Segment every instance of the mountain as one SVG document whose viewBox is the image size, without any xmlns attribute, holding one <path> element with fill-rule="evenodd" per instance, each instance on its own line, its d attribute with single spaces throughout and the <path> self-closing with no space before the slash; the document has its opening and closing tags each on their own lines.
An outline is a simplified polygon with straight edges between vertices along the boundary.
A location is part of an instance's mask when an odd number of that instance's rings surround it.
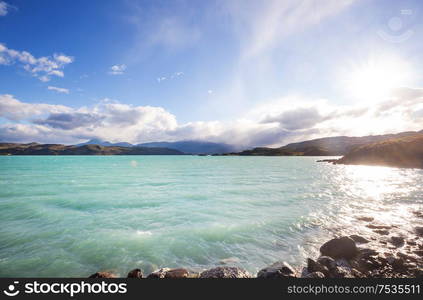
<svg viewBox="0 0 423 300">
<path fill-rule="evenodd" d="M 75 145 L 76 146 L 92 145 L 109 146 L 115 146 L 128 147 L 132 147 L 133 145 L 129 143 L 125 142 L 113 143 L 107 142 L 109 141 L 104 141 L 97 139 L 92 139 L 86 142 Z"/>
<path fill-rule="evenodd" d="M 135 145 L 126 142 L 114 143 L 97 139 L 91 139 L 89 141 L 75 145 L 78 146 L 90 145 L 111 146 L 132 147 L 165 148 L 174 149 L 183 152 L 187 154 L 206 154 L 225 153 L 229 152 L 234 151 L 234 147 L 230 145 L 222 143 L 217 143 L 202 141 L 188 141 L 166 142 L 157 142 L 143 143 Z"/>
<path fill-rule="evenodd" d="M 419 132 L 410 131 L 396 134 L 376 135 L 357 137 L 340 136 L 334 137 L 328 137 L 288 144 L 279 148 L 271 148 L 261 147 L 236 153 L 229 153 L 224 155 L 250 155 L 273 156 L 277 155 L 284 156 L 288 155 L 307 156 L 341 156 L 347 154 L 352 150 L 361 146 L 390 139 L 412 136 L 423 132 L 423 130 Z"/>
<path fill-rule="evenodd" d="M 155 142 L 138 144 L 137 146 L 148 147 L 162 147 L 174 149 L 181 151 L 188 154 L 216 154 L 225 153 L 229 152 L 234 151 L 234 147 L 230 145 L 222 143 L 217 143 L 202 141 L 179 141 L 175 142 Z"/>
<path fill-rule="evenodd" d="M 423 168 L 423 132 L 414 135 L 398 137 L 389 139 L 379 142 L 373 143 L 356 148 L 334 163 L 338 164 L 367 165 L 374 165 L 409 168 Z"/>
<path fill-rule="evenodd" d="M 131 147 L 109 146 L 104 146 L 93 144 L 78 146 L 77 145 L 69 146 L 58 144 L 43 144 L 33 143 L 27 144 L 5 143 L 0 143 L 0 155 L 183 155 L 184 153 L 174 149 L 151 147 Z"/>
</svg>

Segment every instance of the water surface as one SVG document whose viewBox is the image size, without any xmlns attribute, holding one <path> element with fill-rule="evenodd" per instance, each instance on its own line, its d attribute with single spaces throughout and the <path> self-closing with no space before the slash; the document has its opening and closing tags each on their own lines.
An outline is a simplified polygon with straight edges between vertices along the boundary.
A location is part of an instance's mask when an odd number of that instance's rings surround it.
<svg viewBox="0 0 423 300">
<path fill-rule="evenodd" d="M 296 265 L 302 264 L 306 256 L 315 256 L 322 241 L 336 234 L 356 233 L 367 229 L 357 221 L 356 216 L 371 215 L 382 221 L 387 220 L 401 224 L 412 217 L 412 211 L 423 208 L 423 170 L 357 166 L 341 166 L 315 162 L 318 157 L 210 157 L 188 156 L 9 156 L 0 158 L 0 276 L 45 276 L 56 277 L 87 276 L 99 270 L 111 270 L 124 276 L 130 269 L 141 267 L 145 273 L 159 267 L 187 267 L 197 270 L 218 265 L 222 260 L 245 268 L 253 273 L 268 264 L 281 259 Z"/>
</svg>

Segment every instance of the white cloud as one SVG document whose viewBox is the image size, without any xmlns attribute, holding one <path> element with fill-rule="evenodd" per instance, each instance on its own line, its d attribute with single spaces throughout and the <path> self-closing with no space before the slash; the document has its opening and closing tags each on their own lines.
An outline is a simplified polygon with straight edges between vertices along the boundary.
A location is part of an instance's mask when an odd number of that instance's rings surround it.
<svg viewBox="0 0 423 300">
<path fill-rule="evenodd" d="M 157 80 L 160 84 L 160 82 L 170 79 L 168 80 L 174 79 L 176 78 L 184 75 L 184 72 L 176 72 L 174 73 L 169 76 L 162 76 L 157 78 Z"/>
<path fill-rule="evenodd" d="M 119 65 L 114 65 L 110 67 L 109 74 L 114 75 L 120 75 L 124 74 L 124 70 L 125 71 L 127 67 L 125 64 L 121 64 Z"/>
<path fill-rule="evenodd" d="M 266 102 L 257 107 L 252 107 L 250 112 L 238 119 L 230 121 L 218 121 L 178 123 L 175 116 L 161 107 L 143 106 L 133 106 L 106 99 L 90 107 L 73 108 L 57 105 L 24 103 L 9 95 L 0 95 L 0 116 L 13 122 L 0 125 L 0 141 L 30 142 L 31 141 L 73 143 L 92 138 L 98 138 L 114 142 L 123 141 L 137 143 L 153 141 L 202 140 L 227 143 L 237 145 L 240 149 L 257 146 L 279 146 L 291 142 L 326 136 L 347 135 L 354 136 L 389 133 L 410 130 L 423 130 L 423 89 L 413 88 L 397 89 L 386 101 L 364 106 L 342 106 L 334 105 L 323 99 L 309 99 L 292 96 Z"/>
<path fill-rule="evenodd" d="M 69 89 L 56 87 L 52 86 L 48 86 L 47 89 L 50 90 L 57 91 L 55 92 L 69 94 Z"/>
<path fill-rule="evenodd" d="M 72 109 L 66 106 L 58 105 L 54 105 L 39 103 L 28 103 L 22 102 L 14 98 L 12 95 L 5 94 L 0 96 L 0 117 L 2 117 L 14 121 L 28 120 L 35 117 L 52 113 L 70 112 Z"/>
<path fill-rule="evenodd" d="M 4 1 L 0 1 L 0 16 L 6 16 L 8 13 L 11 6 L 5 2 Z"/>
<path fill-rule="evenodd" d="M 26 51 L 18 51 L 13 49 L 7 48 L 4 44 L 0 44 L 0 64 L 4 65 L 8 65 L 19 64 L 21 67 L 32 75 L 40 79 L 41 81 L 46 82 L 50 80 L 51 76 L 64 77 L 63 69 L 66 65 L 74 61 L 73 57 L 67 56 L 63 54 L 53 54 L 53 58 L 51 57 L 42 57 L 36 58 L 30 53 Z"/>
</svg>

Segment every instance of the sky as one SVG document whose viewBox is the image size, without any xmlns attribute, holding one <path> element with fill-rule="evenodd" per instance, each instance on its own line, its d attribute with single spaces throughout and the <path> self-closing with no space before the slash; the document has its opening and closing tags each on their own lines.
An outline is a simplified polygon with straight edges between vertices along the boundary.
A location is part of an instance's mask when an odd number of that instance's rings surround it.
<svg viewBox="0 0 423 300">
<path fill-rule="evenodd" d="M 112 0 L 70 1 L 44 0 L 0 0 L 0 141 L 74 144 L 95 138 L 115 142 L 139 143 L 157 141 L 202 140 L 232 144 L 242 148 L 261 146 L 280 146 L 286 143 L 327 136 L 380 134 L 423 129 L 423 13 L 423 3 L 418 0 L 210 0 L 206 1 L 186 0 L 116 1 Z"/>
</svg>

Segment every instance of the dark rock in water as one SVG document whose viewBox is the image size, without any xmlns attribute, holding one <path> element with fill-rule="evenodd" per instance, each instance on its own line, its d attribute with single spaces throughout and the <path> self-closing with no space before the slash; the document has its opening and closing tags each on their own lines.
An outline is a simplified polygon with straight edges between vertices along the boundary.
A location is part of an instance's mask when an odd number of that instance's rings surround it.
<svg viewBox="0 0 423 300">
<path fill-rule="evenodd" d="M 395 258 L 393 262 L 392 261 L 392 266 L 394 270 L 399 271 L 405 271 L 406 267 L 405 263 L 407 262 L 402 258 Z"/>
<path fill-rule="evenodd" d="M 176 269 L 172 269 L 166 272 L 165 277 L 166 278 L 187 278 L 189 275 L 189 271 L 183 268 L 178 268 Z"/>
<path fill-rule="evenodd" d="M 360 249 L 359 252 L 361 256 L 362 257 L 377 256 L 379 254 L 376 250 L 368 248 L 362 248 L 364 249 Z"/>
<path fill-rule="evenodd" d="M 355 242 L 360 243 L 369 243 L 370 241 L 363 237 L 358 235 L 350 235 L 350 238 L 354 240 Z"/>
<path fill-rule="evenodd" d="M 317 261 L 319 263 L 322 265 L 326 266 L 329 270 L 333 269 L 337 266 L 335 260 L 333 258 L 326 256 L 320 256 Z"/>
<path fill-rule="evenodd" d="M 165 278 L 166 273 L 171 269 L 169 268 L 162 268 L 160 269 L 155 271 L 147 276 L 147 278 Z"/>
<path fill-rule="evenodd" d="M 328 267 L 317 262 L 312 259 L 308 258 L 307 261 L 307 268 L 308 272 L 313 273 L 315 272 L 322 273 L 326 276 L 330 275 L 329 274 L 329 270 Z"/>
<path fill-rule="evenodd" d="M 282 278 L 297 277 L 295 271 L 288 263 L 279 261 L 259 271 L 257 275 L 258 278 Z"/>
<path fill-rule="evenodd" d="M 352 276 L 351 271 L 346 268 L 337 266 L 338 267 L 336 267 L 330 271 L 329 279 L 330 278 L 352 278 L 355 276 Z"/>
<path fill-rule="evenodd" d="M 143 278 L 143 274 L 141 269 L 135 269 L 133 270 L 132 270 L 128 273 L 127 278 L 136 278 L 140 279 Z"/>
<path fill-rule="evenodd" d="M 327 242 L 320 247 L 320 251 L 322 255 L 327 256 L 334 258 L 344 258 L 348 259 L 356 256 L 358 251 L 354 240 L 349 237 L 345 236 L 344 237 L 338 238 L 333 239 Z"/>
<path fill-rule="evenodd" d="M 365 274 L 364 274 L 357 270 L 353 268 L 352 270 L 351 268 L 351 273 L 352 277 L 357 278 L 362 278 L 366 277 Z"/>
<path fill-rule="evenodd" d="M 374 219 L 373 217 L 361 216 L 362 217 L 357 217 L 357 219 L 362 221 L 369 222 L 373 221 Z"/>
<path fill-rule="evenodd" d="M 369 257 L 367 258 L 361 258 L 358 262 L 358 268 L 362 271 L 371 271 L 379 268 L 383 265 L 379 260 L 379 259 L 373 257 Z"/>
<path fill-rule="evenodd" d="M 379 229 L 375 229 L 377 230 L 372 230 L 376 233 L 377 233 L 381 235 L 388 235 L 389 233 L 389 231 L 387 230 Z"/>
<path fill-rule="evenodd" d="M 251 278 L 250 274 L 246 271 L 240 268 L 236 267 L 228 267 L 224 266 L 226 267 L 218 267 L 211 269 L 205 271 L 201 273 L 199 278 Z"/>
<path fill-rule="evenodd" d="M 419 256 L 423 256 L 423 250 L 416 250 L 412 252 Z"/>
<path fill-rule="evenodd" d="M 423 212 L 419 211 L 414 211 L 413 213 L 416 217 L 423 218 Z"/>
<path fill-rule="evenodd" d="M 102 271 L 104 272 L 99 272 L 95 273 L 88 277 L 91 278 L 116 278 L 118 277 L 114 274 L 110 272 Z"/>
<path fill-rule="evenodd" d="M 313 272 L 308 274 L 303 278 L 325 278 L 325 275 L 323 273 L 319 272 Z"/>
<path fill-rule="evenodd" d="M 418 236 L 419 235 L 421 237 L 423 237 L 423 227 L 415 227 L 414 229 Z"/>
<path fill-rule="evenodd" d="M 390 240 L 390 241 L 394 246 L 399 247 L 404 245 L 404 238 L 396 236 L 392 236 Z"/>
<path fill-rule="evenodd" d="M 188 278 L 190 273 L 189 272 L 189 271 L 183 268 L 177 268 L 173 269 L 167 268 L 162 268 L 158 270 L 157 270 L 150 274 L 149 274 L 147 278 Z"/>
</svg>

